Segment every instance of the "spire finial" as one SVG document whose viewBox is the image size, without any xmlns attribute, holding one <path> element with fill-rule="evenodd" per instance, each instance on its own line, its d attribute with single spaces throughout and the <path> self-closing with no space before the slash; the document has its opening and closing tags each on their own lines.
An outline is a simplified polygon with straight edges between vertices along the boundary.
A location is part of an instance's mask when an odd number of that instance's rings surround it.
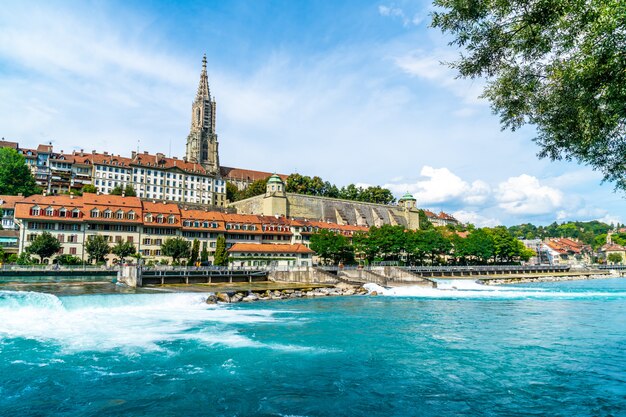
<svg viewBox="0 0 626 417">
<path fill-rule="evenodd" d="M 203 70 L 206 70 L 206 64 L 207 62 L 206 57 L 206 53 L 205 55 L 204 53 L 202 62 Z"/>
</svg>

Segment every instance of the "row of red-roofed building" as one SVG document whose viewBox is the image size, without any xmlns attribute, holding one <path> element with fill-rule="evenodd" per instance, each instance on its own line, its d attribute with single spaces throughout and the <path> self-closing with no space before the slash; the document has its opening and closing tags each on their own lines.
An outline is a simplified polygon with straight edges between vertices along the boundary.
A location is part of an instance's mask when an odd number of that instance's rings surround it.
<svg viewBox="0 0 626 417">
<path fill-rule="evenodd" d="M 218 236 L 224 235 L 228 249 L 248 251 L 250 244 L 259 245 L 256 250 L 274 248 L 278 258 L 289 252 L 303 259 L 285 259 L 289 265 L 311 264 L 311 252 L 308 248 L 310 235 L 321 229 L 328 229 L 342 234 L 350 238 L 356 231 L 368 231 L 366 227 L 305 220 L 299 220 L 276 216 L 247 215 L 187 208 L 179 204 L 147 201 L 134 197 L 86 193 L 82 196 L 60 195 L 34 195 L 11 202 L 14 209 L 14 222 L 19 231 L 19 250 L 20 254 L 39 234 L 47 231 L 57 238 L 63 246 L 58 254 L 69 254 L 87 261 L 88 257 L 84 244 L 93 235 L 103 235 L 112 246 L 118 242 L 131 242 L 146 261 L 167 259 L 161 252 L 161 246 L 166 239 L 173 237 L 182 237 L 190 241 L 197 239 L 200 243 L 200 250 L 207 249 L 210 257 L 214 254 Z"/>
<path fill-rule="evenodd" d="M 599 262 L 604 263 L 609 263 L 608 258 L 610 254 L 615 253 L 621 255 L 621 264 L 626 264 L 626 247 L 614 243 L 611 239 L 612 231 L 607 234 L 607 243 L 594 251 L 591 245 L 586 244 L 574 238 L 548 238 L 544 240 L 535 239 L 523 241 L 526 246 L 535 251 L 538 255 L 529 262 L 556 265 L 584 266 Z"/>
</svg>

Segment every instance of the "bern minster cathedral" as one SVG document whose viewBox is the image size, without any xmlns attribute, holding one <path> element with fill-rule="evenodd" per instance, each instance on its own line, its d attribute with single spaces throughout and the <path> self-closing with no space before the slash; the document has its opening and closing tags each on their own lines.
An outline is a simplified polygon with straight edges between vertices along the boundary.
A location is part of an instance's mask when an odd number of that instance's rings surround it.
<svg viewBox="0 0 626 417">
<path fill-rule="evenodd" d="M 216 101 L 211 99 L 206 67 L 206 54 L 203 58 L 201 75 L 195 99 L 192 105 L 192 116 L 190 133 L 187 138 L 186 151 L 186 155 L 187 161 L 197 163 L 203 166 L 206 171 L 211 174 L 219 174 L 219 161 L 217 136 L 215 127 L 216 115 Z"/>
</svg>

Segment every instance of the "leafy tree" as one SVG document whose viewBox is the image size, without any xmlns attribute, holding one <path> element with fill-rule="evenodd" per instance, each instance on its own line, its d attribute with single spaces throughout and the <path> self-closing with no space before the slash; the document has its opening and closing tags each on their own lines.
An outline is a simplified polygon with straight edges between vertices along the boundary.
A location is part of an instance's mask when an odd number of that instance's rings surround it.
<svg viewBox="0 0 626 417">
<path fill-rule="evenodd" d="M 613 264 L 619 264 L 622 262 L 623 258 L 621 254 L 617 253 L 610 253 L 607 258 L 608 261 Z"/>
<path fill-rule="evenodd" d="M 229 255 L 226 249 L 226 240 L 223 235 L 219 235 L 217 239 L 216 245 L 216 249 L 214 255 L 214 265 L 223 266 L 228 265 L 229 259 Z"/>
<path fill-rule="evenodd" d="M 287 192 L 300 194 L 326 197 L 383 204 L 390 204 L 396 201 L 390 190 L 377 186 L 371 186 L 365 189 L 361 187 L 356 187 L 353 183 L 340 189 L 335 185 L 317 176 L 312 177 L 300 175 L 296 173 L 290 175 L 285 182 L 285 187 Z"/>
<path fill-rule="evenodd" d="M 431 264 L 437 263 L 437 258 L 440 256 L 445 256 L 451 251 L 452 247 L 451 241 L 444 236 L 442 234 L 439 230 L 433 229 L 429 229 L 424 231 L 420 231 L 416 234 L 419 236 L 420 250 L 429 256 Z"/>
<path fill-rule="evenodd" d="M 21 265 L 29 265 L 33 264 L 33 261 L 29 252 L 27 251 L 23 251 L 23 252 L 19 254 L 18 258 L 16 260 L 16 264 Z"/>
<path fill-rule="evenodd" d="M 26 249 L 27 252 L 39 256 L 41 262 L 43 263 L 44 259 L 48 259 L 56 253 L 61 249 L 61 245 L 58 239 L 50 234 L 49 232 L 43 232 L 43 233 L 36 236 L 36 237 Z"/>
<path fill-rule="evenodd" d="M 241 199 L 251 198 L 255 196 L 264 194 L 266 191 L 268 178 L 264 179 L 257 180 L 251 183 L 241 194 Z"/>
<path fill-rule="evenodd" d="M 310 248 L 322 259 L 324 263 L 330 263 L 334 264 L 343 263 L 354 263 L 354 249 L 349 243 L 346 237 L 338 233 L 326 229 L 322 229 L 312 235 L 310 239 Z"/>
<path fill-rule="evenodd" d="M 483 229 L 476 229 L 468 235 L 464 242 L 464 248 L 468 257 L 472 257 L 474 259 L 480 264 L 486 264 L 495 254 L 495 242 L 493 236 Z"/>
<path fill-rule="evenodd" d="M 83 194 L 86 193 L 94 193 L 94 194 L 98 192 L 98 189 L 92 184 L 86 184 L 82 187 L 81 191 Z"/>
<path fill-rule="evenodd" d="M 205 248 L 203 248 L 200 255 L 200 259 L 201 263 L 206 264 L 204 263 L 208 262 L 209 254 L 208 250 Z"/>
<path fill-rule="evenodd" d="M 25 158 L 14 149 L 6 147 L 0 149 L 0 195 L 16 195 L 21 193 L 26 197 L 41 191 L 37 186 L 34 178 L 25 162 Z"/>
<path fill-rule="evenodd" d="M 453 36 L 451 44 L 462 48 L 464 52 L 452 65 L 462 78 L 486 77 L 488 81 L 483 95 L 490 100 L 495 113 L 499 114 L 503 128 L 517 129 L 528 122 L 535 125 L 538 133 L 535 141 L 540 147 L 540 157 L 574 159 L 591 166 L 603 173 L 605 180 L 614 181 L 618 189 L 626 190 L 626 166 L 622 158 L 626 152 L 626 61 L 624 53 L 626 46 L 626 4 L 623 0 L 547 0 L 530 2 L 525 0 L 496 1 L 482 0 L 465 1 L 453 0 L 434 0 L 437 10 L 433 15 L 432 25 Z"/>
<path fill-rule="evenodd" d="M 423 210 L 419 210 L 419 226 L 420 230 L 425 230 L 434 228 L 434 227 Z"/>
<path fill-rule="evenodd" d="M 190 254 L 190 250 L 191 244 L 185 239 L 181 237 L 175 237 L 166 239 L 161 246 L 161 250 L 163 255 L 167 256 L 172 257 L 174 263 L 179 263 L 181 258 L 188 258 Z"/>
<path fill-rule="evenodd" d="M 241 199 L 240 191 L 239 190 L 236 185 L 229 182 L 227 182 L 226 185 L 226 198 L 231 202 L 237 201 Z"/>
<path fill-rule="evenodd" d="M 79 257 L 67 254 L 63 254 L 56 257 L 56 259 L 57 263 L 61 265 L 81 265 L 82 261 Z"/>
<path fill-rule="evenodd" d="M 1 263 L 4 259 L 5 261 L 5 253 L 3 248 L 1 246 L 0 248 L 0 261 Z"/>
<path fill-rule="evenodd" d="M 111 190 L 109 194 L 112 195 L 116 195 L 120 196 L 123 194 L 124 190 L 120 185 L 117 185 Z"/>
<path fill-rule="evenodd" d="M 105 236 L 101 235 L 93 235 L 88 238 L 85 245 L 85 249 L 89 255 L 89 260 L 97 262 L 104 262 L 106 256 L 112 251 Z"/>
<path fill-rule="evenodd" d="M 189 260 L 188 265 L 194 266 L 197 262 L 198 260 L 200 247 L 200 243 L 198 239 L 194 239 L 192 246 L 191 253 Z"/>
<path fill-rule="evenodd" d="M 136 197 L 137 195 L 135 190 L 132 185 L 129 184 L 124 188 L 124 192 L 125 196 L 132 197 Z"/>
<path fill-rule="evenodd" d="M 126 258 L 135 254 L 136 250 L 135 245 L 131 242 L 127 242 L 120 241 L 111 248 L 111 252 L 119 258 L 119 263 L 123 264 Z"/>
</svg>

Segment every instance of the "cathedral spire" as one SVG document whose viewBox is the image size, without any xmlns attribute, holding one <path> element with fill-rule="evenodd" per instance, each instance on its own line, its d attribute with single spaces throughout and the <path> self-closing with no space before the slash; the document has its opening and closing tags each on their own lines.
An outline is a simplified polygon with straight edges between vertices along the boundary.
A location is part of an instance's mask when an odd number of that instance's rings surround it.
<svg viewBox="0 0 626 417">
<path fill-rule="evenodd" d="M 215 174 L 219 174 L 219 163 L 217 133 L 215 128 L 216 116 L 216 102 L 211 99 L 206 66 L 207 62 L 205 54 L 202 60 L 202 69 L 196 97 L 192 104 L 191 121 L 191 125 L 190 132 L 187 138 L 186 157 L 188 161 L 200 164 L 209 172 Z"/>
<path fill-rule="evenodd" d="M 207 73 L 206 68 L 207 61 L 206 58 L 206 54 L 204 54 L 202 62 L 202 69 L 199 83 L 196 97 L 196 101 L 205 99 L 210 101 L 210 93 Z"/>
</svg>

